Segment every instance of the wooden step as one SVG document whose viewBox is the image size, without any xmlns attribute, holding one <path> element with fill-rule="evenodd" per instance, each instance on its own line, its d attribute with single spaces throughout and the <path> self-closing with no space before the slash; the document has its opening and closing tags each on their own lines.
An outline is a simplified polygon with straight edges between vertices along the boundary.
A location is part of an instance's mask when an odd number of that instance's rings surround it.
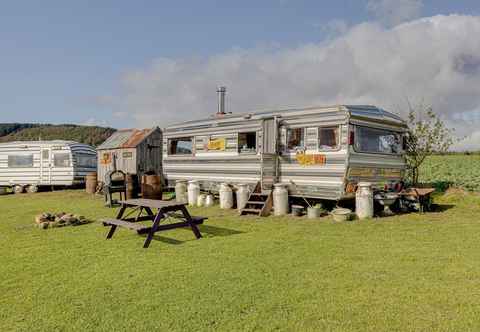
<svg viewBox="0 0 480 332">
<path fill-rule="evenodd" d="M 247 204 L 256 205 L 260 205 L 262 206 L 266 203 L 263 201 L 249 201 L 245 204 L 249 205 Z"/>
<path fill-rule="evenodd" d="M 260 215 L 260 214 L 262 210 L 260 209 L 253 209 L 249 208 L 245 208 L 241 210 L 241 215 L 250 214 L 255 214 Z"/>
</svg>

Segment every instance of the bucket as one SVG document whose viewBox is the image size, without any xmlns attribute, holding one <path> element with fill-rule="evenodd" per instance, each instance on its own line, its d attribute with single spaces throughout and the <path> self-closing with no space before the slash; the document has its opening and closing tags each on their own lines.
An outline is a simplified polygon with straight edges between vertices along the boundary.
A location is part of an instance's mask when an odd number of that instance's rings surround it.
<svg viewBox="0 0 480 332">
<path fill-rule="evenodd" d="M 339 222 L 347 221 L 350 220 L 351 214 L 352 213 L 350 209 L 340 208 L 336 208 L 338 209 L 334 209 L 331 213 L 333 217 L 334 221 Z"/>
<path fill-rule="evenodd" d="M 179 203 L 185 204 L 188 202 L 187 187 L 187 181 L 185 180 L 177 180 L 175 186 L 175 192 L 176 202 Z"/>
<path fill-rule="evenodd" d="M 323 208 L 317 207 L 308 207 L 307 210 L 307 215 L 308 219 L 314 219 L 319 218 L 321 217 L 322 209 Z"/>
<path fill-rule="evenodd" d="M 162 200 L 162 189 L 161 176 L 155 175 L 143 175 L 142 178 L 142 197 L 148 199 Z"/>
<path fill-rule="evenodd" d="M 299 205 L 292 205 L 292 215 L 298 217 L 303 215 L 304 213 L 304 207 Z"/>
<path fill-rule="evenodd" d="M 90 194 L 94 194 L 96 193 L 97 183 L 97 173 L 95 172 L 91 172 L 86 175 L 86 181 L 85 179 L 86 187 L 86 192 Z"/>
<path fill-rule="evenodd" d="M 132 174 L 127 174 L 126 177 L 126 198 L 129 199 L 138 198 L 138 179 L 136 175 Z"/>
</svg>

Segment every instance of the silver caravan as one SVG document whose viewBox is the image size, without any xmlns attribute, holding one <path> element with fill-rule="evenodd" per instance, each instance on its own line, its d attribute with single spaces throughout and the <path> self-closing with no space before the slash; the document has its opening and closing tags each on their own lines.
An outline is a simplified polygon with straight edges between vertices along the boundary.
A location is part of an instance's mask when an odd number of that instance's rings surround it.
<svg viewBox="0 0 480 332">
<path fill-rule="evenodd" d="M 65 141 L 58 140 L 54 141 L 21 141 L 5 143 L 0 143 L 0 187 L 12 187 L 17 194 L 25 190 L 29 192 L 36 192 L 40 186 L 70 186 L 84 182 L 87 173 L 96 171 L 96 150 L 91 146 L 70 141 Z"/>
<path fill-rule="evenodd" d="M 164 129 L 163 144 L 163 158 L 164 176 L 169 186 L 173 186 L 176 180 L 198 180 L 203 190 L 215 190 L 220 183 L 225 182 L 233 184 L 246 183 L 253 189 L 271 190 L 273 184 L 279 182 L 288 185 L 289 195 L 337 201 L 354 197 L 357 183 L 361 181 L 372 182 L 377 189 L 401 185 L 405 167 L 403 152 L 403 136 L 406 130 L 406 122 L 394 114 L 373 106 L 353 106 L 343 105 L 339 106 L 283 110 L 234 115 L 221 113 L 212 118 L 173 125 Z"/>
</svg>

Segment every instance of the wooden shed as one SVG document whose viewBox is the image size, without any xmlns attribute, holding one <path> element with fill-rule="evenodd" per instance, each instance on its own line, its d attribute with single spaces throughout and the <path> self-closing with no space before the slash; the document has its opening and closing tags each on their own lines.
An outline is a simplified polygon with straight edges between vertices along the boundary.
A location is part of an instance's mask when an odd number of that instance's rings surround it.
<svg viewBox="0 0 480 332">
<path fill-rule="evenodd" d="M 105 175 L 114 169 L 123 171 L 124 173 L 135 174 L 139 178 L 146 173 L 162 175 L 162 131 L 157 127 L 149 129 L 130 129 L 118 130 L 97 148 L 98 162 L 98 181 L 105 182 Z"/>
</svg>

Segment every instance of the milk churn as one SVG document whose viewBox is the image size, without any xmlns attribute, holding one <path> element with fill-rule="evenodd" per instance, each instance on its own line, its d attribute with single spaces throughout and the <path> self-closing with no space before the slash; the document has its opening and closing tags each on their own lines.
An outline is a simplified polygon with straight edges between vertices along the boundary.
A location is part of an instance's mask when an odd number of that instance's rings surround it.
<svg viewBox="0 0 480 332">
<path fill-rule="evenodd" d="M 197 180 L 190 180 L 188 184 L 188 202 L 189 206 L 196 206 L 197 204 L 198 197 L 200 193 L 200 187 Z"/>
<path fill-rule="evenodd" d="M 212 194 L 207 194 L 205 200 L 205 207 L 210 207 L 214 205 L 214 198 Z"/>
<path fill-rule="evenodd" d="M 188 200 L 187 195 L 187 181 L 185 180 L 177 180 L 175 186 L 176 203 L 187 203 Z"/>
<path fill-rule="evenodd" d="M 287 214 L 289 209 L 288 200 L 288 190 L 286 189 L 286 185 L 281 183 L 276 183 L 275 185 L 274 183 L 273 199 L 274 215 L 278 216 L 282 216 Z"/>
<path fill-rule="evenodd" d="M 358 182 L 358 188 L 356 194 L 356 213 L 359 219 L 373 218 L 373 199 L 372 184 L 367 182 Z"/>
<path fill-rule="evenodd" d="M 238 184 L 237 186 L 237 190 L 236 194 L 237 198 L 237 208 L 239 211 L 241 210 L 245 207 L 247 202 L 249 198 L 249 192 L 248 185 L 246 184 Z"/>
<path fill-rule="evenodd" d="M 205 194 L 199 194 L 197 198 L 197 205 L 198 207 L 202 207 L 205 206 L 206 196 Z"/>
<path fill-rule="evenodd" d="M 220 186 L 220 191 L 219 189 L 220 197 L 220 208 L 223 209 L 231 209 L 233 206 L 233 193 L 231 188 L 229 184 L 223 182 Z"/>
</svg>

